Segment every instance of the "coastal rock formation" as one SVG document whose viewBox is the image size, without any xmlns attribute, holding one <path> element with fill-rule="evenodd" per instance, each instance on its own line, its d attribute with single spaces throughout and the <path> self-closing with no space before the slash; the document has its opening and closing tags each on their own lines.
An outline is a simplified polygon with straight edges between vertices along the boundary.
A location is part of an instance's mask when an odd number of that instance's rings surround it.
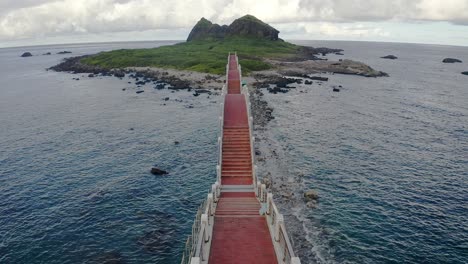
<svg viewBox="0 0 468 264">
<path fill-rule="evenodd" d="M 20 56 L 23 57 L 29 57 L 34 56 L 29 52 L 25 52 Z"/>
<path fill-rule="evenodd" d="M 389 59 L 393 60 L 398 59 L 398 57 L 394 55 L 386 55 L 388 56 L 380 57 L 384 59 Z"/>
<path fill-rule="evenodd" d="M 221 26 L 217 24 L 214 24 L 208 20 L 204 18 L 201 18 L 193 28 L 190 33 L 186 41 L 201 40 L 211 38 L 217 39 L 221 39 L 225 36 L 227 29 L 228 26 L 225 25 Z"/>
<path fill-rule="evenodd" d="M 275 41 L 279 39 L 278 37 L 279 31 L 274 28 L 251 15 L 247 15 L 237 19 L 228 27 L 227 34 L 229 36 L 253 37 L 271 40 Z"/>
<path fill-rule="evenodd" d="M 462 63 L 462 61 L 458 59 L 452 58 L 446 58 L 441 62 L 446 63 Z"/>
<path fill-rule="evenodd" d="M 279 31 L 251 15 L 246 15 L 236 20 L 228 26 L 215 24 L 204 18 L 197 22 L 197 23 L 191 31 L 187 39 L 189 41 L 210 39 L 222 39 L 226 37 L 249 37 L 266 39 L 271 40 L 279 40 L 278 35 Z"/>
</svg>

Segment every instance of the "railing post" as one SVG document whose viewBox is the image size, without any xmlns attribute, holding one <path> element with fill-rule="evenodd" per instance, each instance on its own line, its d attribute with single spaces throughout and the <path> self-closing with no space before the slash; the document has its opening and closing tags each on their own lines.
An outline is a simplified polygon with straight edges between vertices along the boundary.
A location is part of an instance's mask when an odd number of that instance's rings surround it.
<svg viewBox="0 0 468 264">
<path fill-rule="evenodd" d="M 278 214 L 276 217 L 275 222 L 275 240 L 278 241 L 280 240 L 280 225 L 283 224 L 284 224 L 284 218 L 282 214 Z"/>
<path fill-rule="evenodd" d="M 209 218 L 213 215 L 214 215 L 215 208 L 214 203 L 213 193 L 209 193 L 207 196 L 207 206 L 209 206 L 210 207 L 208 211 L 209 212 L 208 217 Z M 209 219 L 208 220 L 208 224 L 210 224 Z"/>
<path fill-rule="evenodd" d="M 258 181 L 256 183 L 255 189 L 255 193 L 258 198 L 260 198 L 261 190 L 258 189 L 261 188 L 261 183 L 262 182 Z"/>
<path fill-rule="evenodd" d="M 217 180 L 212 186 L 213 200 L 215 203 L 218 202 L 219 198 L 218 190 L 219 188 L 219 183 Z M 217 165 L 217 169 L 218 171 L 218 167 Z"/>
<path fill-rule="evenodd" d="M 267 207 L 267 213 L 271 213 L 271 210 L 274 208 L 271 208 L 272 201 L 273 197 L 273 194 L 272 193 L 268 193 L 266 197 Z M 266 192 L 266 188 L 265 184 L 262 184 L 262 193 L 265 192 Z"/>
<path fill-rule="evenodd" d="M 201 217 L 201 227 L 203 227 L 199 230 L 205 229 L 206 230 L 209 225 L 208 219 L 208 215 L 206 214 L 202 214 Z M 203 238 L 202 238 L 204 243 L 208 242 L 210 238 L 209 234 L 206 233 L 208 232 L 203 232 Z M 203 254 L 203 253 L 204 252 L 200 253 Z"/>
<path fill-rule="evenodd" d="M 217 179 L 220 183 L 221 179 L 221 166 L 219 165 L 216 166 L 217 174 Z M 220 160 L 219 162 L 221 162 Z"/>
<path fill-rule="evenodd" d="M 201 262 L 200 263 L 200 258 L 198 257 L 192 257 L 191 260 L 190 264 L 200 264 Z"/>
<path fill-rule="evenodd" d="M 267 198 L 266 190 L 266 186 L 265 184 L 261 184 L 261 200 L 263 203 L 268 202 L 268 199 L 264 199 Z M 268 209 L 268 207 L 266 208 Z M 268 210 L 266 211 L 268 212 Z"/>
<path fill-rule="evenodd" d="M 299 257 L 292 257 L 291 262 L 291 264 L 301 264 Z"/>
</svg>

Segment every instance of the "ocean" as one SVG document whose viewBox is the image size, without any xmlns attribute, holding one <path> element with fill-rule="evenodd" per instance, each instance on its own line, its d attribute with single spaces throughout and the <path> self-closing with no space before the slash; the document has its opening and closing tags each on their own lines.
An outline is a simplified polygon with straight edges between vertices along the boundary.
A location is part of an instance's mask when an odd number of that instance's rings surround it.
<svg viewBox="0 0 468 264">
<path fill-rule="evenodd" d="M 103 77 L 93 78 L 45 70 L 66 57 L 122 48 L 149 48 L 176 42 L 128 42 L 25 47 L 0 49 L 0 263 L 178 263 L 198 206 L 216 178 L 218 122 L 220 96 L 203 94 L 197 97 L 186 91 L 155 90 L 151 85 L 143 87 L 144 93 L 136 94 L 137 88 L 125 78 Z M 468 71 L 468 47 L 364 42 L 300 41 L 299 44 L 344 49 L 344 56 L 328 55 L 330 59 L 356 59 L 391 75 L 385 78 L 366 78 L 357 76 L 320 74 L 331 79 L 323 84 L 299 85 L 286 94 L 265 94 L 264 98 L 274 109 L 274 120 L 255 135 L 260 139 L 256 144 L 266 159 L 258 164 L 260 177 L 270 173 L 274 181 L 290 189 L 300 198 L 304 190 L 315 189 L 319 194 L 319 204 L 310 209 L 298 198 L 292 204 L 278 196 L 279 202 L 304 263 L 468 263 L 468 76 L 461 75 L 460 71 Z M 148 172 L 154 165 L 170 172 L 168 176 L 154 176 Z M 464 60 L 463 64 L 442 64 L 444 57 L 454 57 Z M 379 57 L 395 54 L 399 60 L 384 60 Z M 331 91 L 332 85 L 343 85 L 339 94 Z M 36 55 L 28 58 L 18 57 L 27 50 Z M 74 52 L 64 55 L 55 54 L 65 50 Z"/>
</svg>

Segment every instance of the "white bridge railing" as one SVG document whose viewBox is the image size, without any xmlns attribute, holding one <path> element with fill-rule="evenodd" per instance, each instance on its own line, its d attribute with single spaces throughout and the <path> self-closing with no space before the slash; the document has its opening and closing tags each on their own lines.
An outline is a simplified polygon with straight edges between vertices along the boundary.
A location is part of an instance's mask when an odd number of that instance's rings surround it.
<svg viewBox="0 0 468 264">
<path fill-rule="evenodd" d="M 266 216 L 267 224 L 269 228 L 275 250 L 278 261 L 278 263 L 283 264 L 301 264 L 299 257 L 295 256 L 295 254 L 289 237 L 284 223 L 284 218 L 282 214 L 280 214 L 278 209 L 273 199 L 273 193 L 267 193 L 265 184 L 258 182 L 256 190 L 257 197 L 263 205 L 266 203 Z"/>
<path fill-rule="evenodd" d="M 219 201 L 221 185 L 216 181 L 212 186 L 211 190 L 207 196 L 206 200 L 203 201 L 198 210 L 192 229 L 192 235 L 187 238 L 184 252 L 182 257 L 181 264 L 204 264 L 208 263 L 213 231 L 214 217 L 218 200 Z"/>
</svg>

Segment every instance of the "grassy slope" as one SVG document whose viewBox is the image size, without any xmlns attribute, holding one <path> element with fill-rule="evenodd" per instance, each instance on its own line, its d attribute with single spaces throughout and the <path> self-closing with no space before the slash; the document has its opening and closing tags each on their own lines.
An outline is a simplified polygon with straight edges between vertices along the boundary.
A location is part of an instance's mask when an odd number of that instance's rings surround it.
<svg viewBox="0 0 468 264">
<path fill-rule="evenodd" d="M 150 49 L 114 50 L 116 51 L 105 52 L 83 59 L 82 63 L 101 66 L 107 68 L 140 67 L 162 67 L 218 74 L 224 74 L 228 53 L 236 51 L 238 54 L 242 65 L 243 73 L 271 68 L 271 65 L 263 61 L 262 58 L 275 58 L 293 56 L 298 51 L 299 47 L 293 44 L 281 41 L 273 41 L 257 39 L 237 38 L 230 38 L 222 41 L 216 40 L 206 40 L 181 43 L 170 46 L 166 46 Z"/>
</svg>

